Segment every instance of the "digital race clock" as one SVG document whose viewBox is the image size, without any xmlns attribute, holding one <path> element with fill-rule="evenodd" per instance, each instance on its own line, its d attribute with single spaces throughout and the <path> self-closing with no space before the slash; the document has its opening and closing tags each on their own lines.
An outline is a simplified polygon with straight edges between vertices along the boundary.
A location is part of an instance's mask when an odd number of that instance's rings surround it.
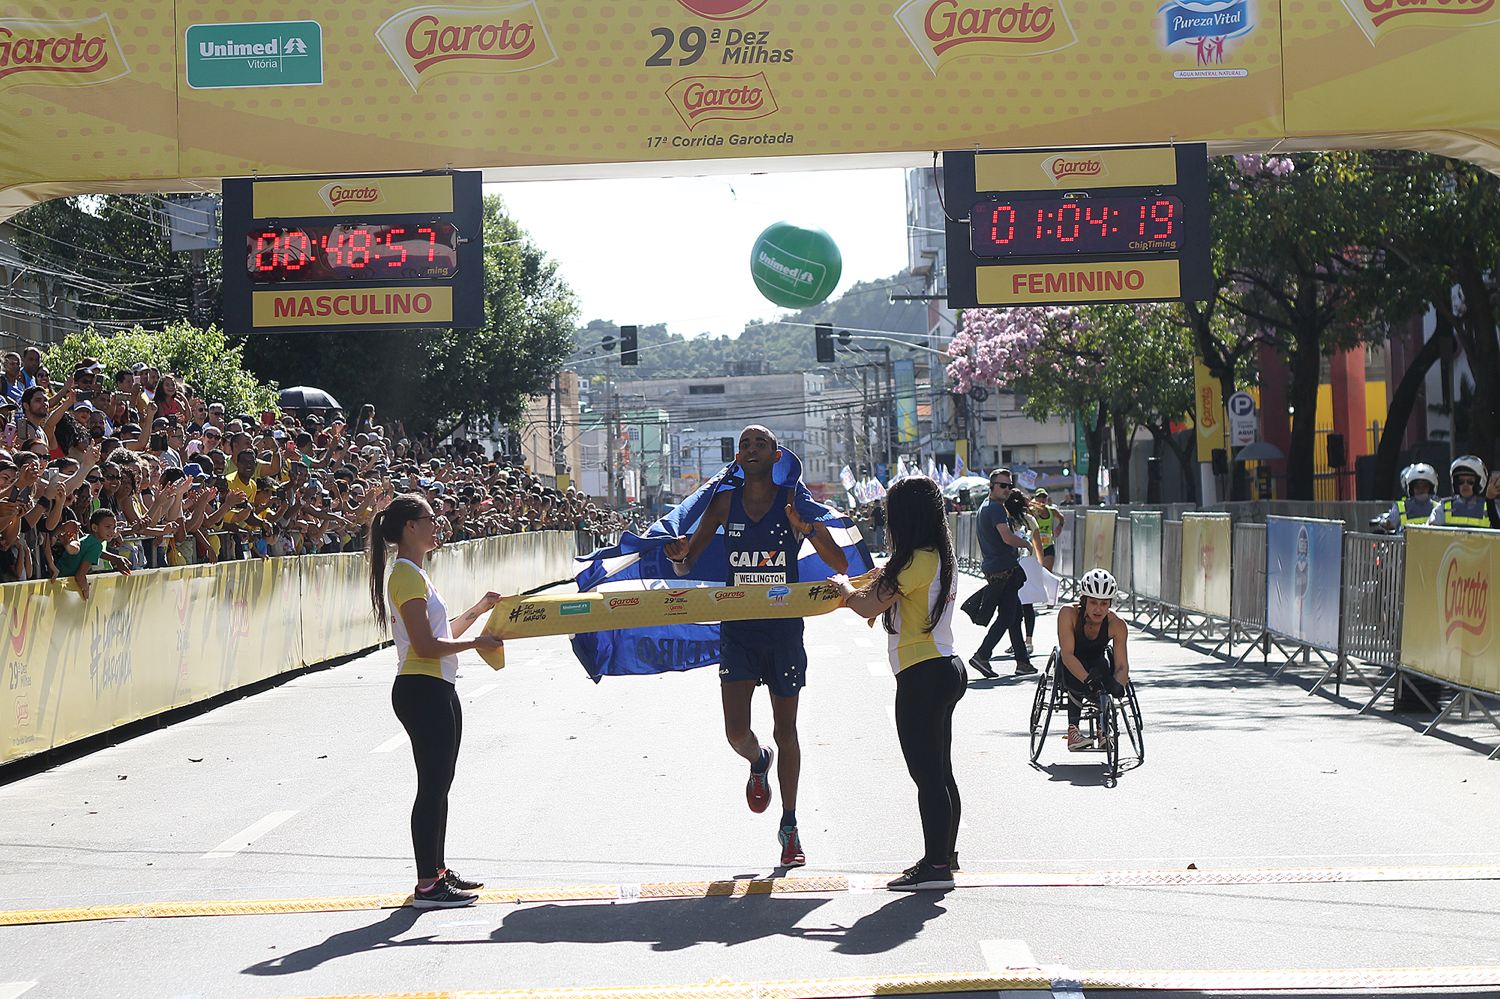
<svg viewBox="0 0 1500 999">
<path fill-rule="evenodd" d="M 447 278 L 459 273 L 459 233 L 450 221 L 399 224 L 359 222 L 317 225 L 256 227 L 246 234 L 246 269 L 253 283 L 345 281 L 378 281 L 396 278 Z"/>
<path fill-rule="evenodd" d="M 1208 223 L 1206 146 L 1195 144 L 1084 149 L 950 152 L 943 155 L 949 305 L 954 308 L 1207 299 L 1212 292 Z"/>
<path fill-rule="evenodd" d="M 424 173 L 224 180 L 224 323 L 232 333 L 478 328 L 484 321 L 483 211 L 481 174 L 446 172 Z"/>
<path fill-rule="evenodd" d="M 1131 196 L 1094 196 L 1084 192 L 1066 197 L 986 199 L 973 205 L 970 212 L 971 248 L 976 257 L 1046 256 L 1054 254 L 1133 253 L 1165 253 L 1179 250 L 1185 228 L 1183 206 L 1179 197 L 1150 194 Z"/>
</svg>

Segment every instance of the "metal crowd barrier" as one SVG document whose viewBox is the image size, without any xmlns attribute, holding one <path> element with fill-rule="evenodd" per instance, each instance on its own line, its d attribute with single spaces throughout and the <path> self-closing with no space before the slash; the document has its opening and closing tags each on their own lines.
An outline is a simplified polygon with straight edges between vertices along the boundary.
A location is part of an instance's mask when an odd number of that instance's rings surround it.
<svg viewBox="0 0 1500 999">
<path fill-rule="evenodd" d="M 1266 529 L 1265 524 L 1239 523 L 1233 526 L 1233 548 L 1234 558 L 1231 581 L 1231 630 L 1229 650 L 1232 657 L 1235 634 L 1247 635 L 1252 642 L 1264 634 L 1267 616 L 1266 588 L 1267 564 Z"/>
<path fill-rule="evenodd" d="M 1125 589 L 1132 576 L 1132 525 L 1128 516 L 1117 514 L 1111 571 L 1121 589 Z M 1134 599 L 1132 593 L 1131 598 L 1132 616 L 1134 616 Z"/>
<path fill-rule="evenodd" d="M 1063 510 L 1062 533 L 1054 538 L 1055 557 L 1053 573 L 1060 578 L 1059 593 L 1059 602 L 1068 602 L 1076 597 L 1075 553 L 1077 546 L 1076 541 L 1080 523 L 1077 508 L 1070 507 Z"/>
<path fill-rule="evenodd" d="M 1405 563 L 1405 540 L 1401 536 L 1349 533 L 1343 538 L 1343 564 L 1344 582 L 1341 598 L 1340 646 L 1336 666 L 1340 679 L 1346 670 L 1375 691 L 1381 688 L 1364 673 L 1363 665 L 1394 671 L 1399 667 L 1400 641 L 1404 610 L 1403 599 Z M 1318 689 L 1335 671 L 1327 671 L 1313 689 Z"/>
<path fill-rule="evenodd" d="M 1162 525 L 1161 603 L 1163 610 L 1162 620 L 1164 628 L 1168 615 L 1175 622 L 1180 621 L 1181 613 L 1179 609 L 1181 593 L 1182 525 L 1181 520 L 1167 520 Z"/>
</svg>

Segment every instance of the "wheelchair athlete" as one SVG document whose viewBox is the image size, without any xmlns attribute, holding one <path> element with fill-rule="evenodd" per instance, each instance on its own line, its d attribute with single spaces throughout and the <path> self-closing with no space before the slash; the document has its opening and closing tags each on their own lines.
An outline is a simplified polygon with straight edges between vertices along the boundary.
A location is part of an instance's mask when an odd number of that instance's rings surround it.
<svg viewBox="0 0 1500 999">
<path fill-rule="evenodd" d="M 1082 734 L 1079 728 L 1083 697 L 1097 697 L 1102 691 L 1123 699 L 1129 679 L 1126 624 L 1110 609 L 1118 590 L 1115 579 L 1107 570 L 1097 568 L 1086 573 L 1080 581 L 1080 604 L 1061 607 L 1058 617 L 1058 641 L 1062 681 L 1068 694 L 1067 707 L 1069 725 L 1066 735 L 1067 750 L 1075 752 L 1090 748 L 1094 742 Z"/>
</svg>

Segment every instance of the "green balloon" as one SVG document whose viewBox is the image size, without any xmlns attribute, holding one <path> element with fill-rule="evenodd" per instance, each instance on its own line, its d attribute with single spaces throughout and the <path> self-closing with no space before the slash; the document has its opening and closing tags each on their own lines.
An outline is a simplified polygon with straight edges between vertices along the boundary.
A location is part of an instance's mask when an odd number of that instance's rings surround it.
<svg viewBox="0 0 1500 999">
<path fill-rule="evenodd" d="M 785 308 L 804 308 L 825 301 L 834 290 L 841 277 L 842 261 L 840 251 L 831 237 L 825 231 L 798 227 L 786 222 L 778 222 L 765 229 L 753 244 L 751 259 L 751 274 L 759 291 L 770 301 Z"/>
</svg>

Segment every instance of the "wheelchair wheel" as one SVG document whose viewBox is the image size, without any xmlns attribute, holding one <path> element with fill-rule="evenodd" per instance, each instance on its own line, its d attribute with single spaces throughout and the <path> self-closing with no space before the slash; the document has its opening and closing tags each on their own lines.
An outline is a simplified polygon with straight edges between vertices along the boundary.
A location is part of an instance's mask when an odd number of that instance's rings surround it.
<svg viewBox="0 0 1500 999">
<path fill-rule="evenodd" d="M 1119 757 L 1120 719 L 1121 707 L 1116 699 L 1107 694 L 1101 694 L 1098 703 L 1098 739 L 1105 752 L 1105 775 L 1108 782 L 1113 783 L 1120 776 Z"/>
<path fill-rule="evenodd" d="M 1055 675 L 1055 652 L 1054 657 L 1049 659 L 1047 666 L 1039 672 L 1036 692 L 1034 696 L 1030 719 L 1030 760 L 1034 765 L 1038 760 L 1044 746 L 1054 707 Z"/>
<path fill-rule="evenodd" d="M 1121 713 L 1122 727 L 1126 736 L 1130 741 L 1136 766 L 1142 765 L 1145 760 L 1145 747 L 1141 714 L 1136 689 L 1132 683 L 1128 683 L 1126 689 L 1125 703 Z"/>
</svg>

